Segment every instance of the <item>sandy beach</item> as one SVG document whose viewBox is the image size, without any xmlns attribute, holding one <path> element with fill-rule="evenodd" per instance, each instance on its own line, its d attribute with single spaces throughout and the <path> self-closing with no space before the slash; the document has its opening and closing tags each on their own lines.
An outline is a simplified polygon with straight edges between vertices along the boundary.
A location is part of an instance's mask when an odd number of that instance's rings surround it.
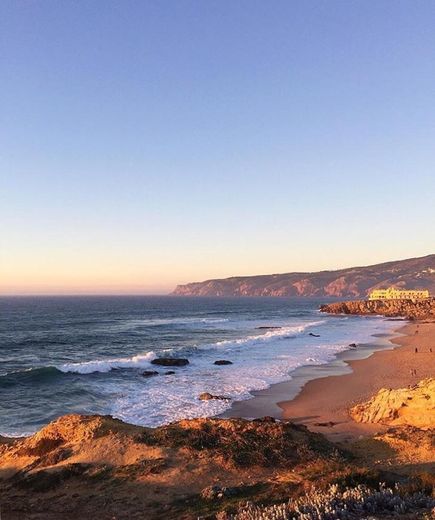
<svg viewBox="0 0 435 520">
<path fill-rule="evenodd" d="M 291 381 L 274 385 L 266 390 L 255 393 L 252 400 L 236 403 L 226 415 L 240 417 L 256 417 L 268 415 L 293 421 L 308 426 L 311 430 L 323 433 L 331 440 L 340 441 L 351 440 L 361 435 L 374 433 L 384 428 L 379 425 L 356 424 L 348 414 L 349 407 L 368 399 L 381 388 L 399 388 L 414 384 L 420 380 L 435 374 L 435 322 L 410 322 L 398 328 L 391 338 L 379 338 L 374 344 L 361 346 L 354 350 L 347 351 L 339 355 L 336 360 L 326 365 L 314 367 L 302 367 L 296 370 Z"/>
</svg>

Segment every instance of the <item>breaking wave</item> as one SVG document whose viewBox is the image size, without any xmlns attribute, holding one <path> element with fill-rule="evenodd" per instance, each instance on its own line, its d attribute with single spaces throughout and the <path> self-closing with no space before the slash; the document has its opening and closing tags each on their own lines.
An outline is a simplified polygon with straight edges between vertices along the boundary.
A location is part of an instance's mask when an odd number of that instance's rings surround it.
<svg viewBox="0 0 435 520">
<path fill-rule="evenodd" d="M 153 351 L 144 354 L 140 354 L 127 358 L 118 358 L 103 360 L 90 361 L 78 363 L 67 363 L 57 367 L 60 371 L 66 373 L 70 372 L 82 374 L 88 374 L 96 372 L 108 372 L 114 369 L 144 368 L 148 366 L 151 361 L 157 357 Z"/>
<path fill-rule="evenodd" d="M 244 346 L 252 346 L 267 342 L 285 339 L 289 339 L 303 332 L 308 328 L 324 323 L 324 319 L 294 326 L 284 326 L 280 328 L 271 330 L 259 335 L 249 336 L 232 340 L 225 340 L 209 344 L 200 345 L 196 345 L 188 349 L 182 349 L 177 351 L 177 355 L 182 355 L 188 350 L 193 353 L 202 350 L 218 349 L 223 348 L 229 349 Z M 151 361 L 157 357 L 156 353 L 152 351 L 151 352 L 138 354 L 127 358 L 117 358 L 102 360 L 98 360 L 76 363 L 67 363 L 57 367 L 61 372 L 68 373 L 90 374 L 96 372 L 100 372 L 105 373 L 117 369 L 125 369 L 144 368 L 148 367 Z M 166 349 L 166 352 L 173 354 L 175 349 Z"/>
</svg>

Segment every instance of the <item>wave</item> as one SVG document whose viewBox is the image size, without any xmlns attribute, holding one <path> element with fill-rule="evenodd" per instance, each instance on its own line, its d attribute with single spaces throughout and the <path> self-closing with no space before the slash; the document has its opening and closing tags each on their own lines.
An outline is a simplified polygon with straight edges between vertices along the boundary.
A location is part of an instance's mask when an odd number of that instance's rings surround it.
<svg viewBox="0 0 435 520">
<path fill-rule="evenodd" d="M 177 325 L 206 324 L 212 324 L 225 323 L 230 320 L 227 318 L 215 318 L 193 317 L 177 317 L 173 318 L 167 318 L 137 319 L 129 320 L 126 322 L 113 325 L 118 328 L 133 328 L 143 326 L 147 327 L 154 326 Z"/>
<path fill-rule="evenodd" d="M 90 374 L 96 372 L 100 372 L 105 373 L 115 369 L 143 368 L 148 367 L 151 361 L 157 357 L 153 351 L 147 352 L 149 353 L 140 354 L 127 358 L 118 358 L 103 360 L 97 360 L 78 363 L 67 363 L 57 367 L 62 372 L 67 373 L 69 372 L 83 374 Z"/>
<path fill-rule="evenodd" d="M 0 388 L 4 388 L 20 384 L 42 382 L 46 382 L 58 376 L 61 376 L 61 372 L 55 366 L 47 366 L 43 367 L 31 368 L 28 369 L 9 372 L 0 376 Z"/>
<path fill-rule="evenodd" d="M 282 326 L 281 328 L 269 330 L 262 334 L 250 336 L 233 340 L 225 340 L 210 344 L 197 347 L 199 348 L 205 349 L 248 345 L 250 346 L 272 341 L 289 339 L 303 332 L 307 329 L 325 323 L 325 320 L 316 320 L 318 321 L 309 322 L 302 324 L 290 326 Z"/>
<path fill-rule="evenodd" d="M 63 373 L 91 374 L 96 372 L 105 373 L 118 369 L 139 369 L 149 367 L 151 361 L 158 356 L 153 350 L 149 352 L 142 353 L 129 357 L 94 360 L 81 362 L 67 363 L 54 367 L 47 367 L 33 370 L 44 370 L 59 371 Z M 308 328 L 323 324 L 326 320 L 320 320 L 297 325 L 289 326 L 284 326 L 278 329 L 269 330 L 262 334 L 230 340 L 225 340 L 210 344 L 199 345 L 177 350 L 178 355 L 186 354 L 187 352 L 194 353 L 203 350 L 237 347 L 244 346 L 252 346 L 266 342 L 288 339 L 294 337 L 303 332 Z M 164 349 L 165 353 L 174 352 L 174 349 Z"/>
<path fill-rule="evenodd" d="M 181 324 L 202 323 L 206 324 L 221 323 L 229 322 L 229 318 L 201 318 L 187 317 L 185 318 L 176 318 L 156 319 L 142 320 L 141 323 L 148 325 L 164 325 Z"/>
<path fill-rule="evenodd" d="M 107 333 L 132 332 L 138 331 L 145 327 L 158 327 L 195 326 L 213 326 L 211 325 L 226 323 L 230 321 L 228 318 L 216 318 L 194 317 L 177 317 L 173 318 L 166 318 L 134 319 L 107 324 L 104 328 L 97 328 L 96 330 Z"/>
<path fill-rule="evenodd" d="M 145 368 L 149 367 L 151 361 L 157 357 L 156 353 L 152 351 L 125 358 L 118 358 L 103 360 L 96 360 L 78 363 L 71 363 L 63 364 L 57 368 L 62 372 L 67 373 L 69 372 L 83 374 L 89 374 L 97 372 L 107 373 L 115 369 L 124 369 Z M 231 348 L 246 345 L 251 346 L 260 343 L 270 341 L 290 338 L 305 331 L 307 328 L 322 324 L 326 321 L 324 319 L 294 326 L 285 326 L 279 329 L 270 330 L 263 334 L 231 340 L 225 340 L 211 344 L 199 345 L 179 350 L 176 351 L 178 355 L 186 354 L 186 349 L 193 353 L 201 350 L 218 349 L 224 347 Z M 165 349 L 164 353 L 174 352 L 174 349 Z"/>
</svg>

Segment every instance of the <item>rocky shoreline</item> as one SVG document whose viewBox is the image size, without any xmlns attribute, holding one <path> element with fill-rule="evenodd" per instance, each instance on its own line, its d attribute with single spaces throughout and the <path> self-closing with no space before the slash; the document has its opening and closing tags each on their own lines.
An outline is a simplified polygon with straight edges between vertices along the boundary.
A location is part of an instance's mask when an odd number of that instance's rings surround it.
<svg viewBox="0 0 435 520">
<path fill-rule="evenodd" d="M 433 420 L 421 427 L 422 396 L 433 408 L 435 381 L 429 378 L 408 390 L 389 391 L 387 400 L 376 396 L 369 403 L 361 403 L 364 420 L 379 419 L 377 411 L 392 402 L 395 408 L 406 392 L 406 413 L 401 414 L 399 423 L 396 413 L 382 413 L 381 422 L 392 429 L 344 446 L 291 421 L 277 421 L 269 417 L 255 420 L 237 419 L 202 419 L 184 420 L 157 428 L 134 426 L 108 416 L 67 415 L 54 421 L 33 436 L 0 444 L 0 499 L 3 513 L 8 520 L 54 520 L 98 517 L 103 520 L 144 519 L 272 520 L 279 517 L 309 520 L 362 518 L 361 512 L 376 513 L 376 519 L 425 519 L 435 505 L 435 498 L 431 496 L 434 480 L 430 473 L 433 463 Z M 412 465 L 403 463 L 412 456 Z"/>
<path fill-rule="evenodd" d="M 321 305 L 320 310 L 322 312 L 334 314 L 375 315 L 380 315 L 388 317 L 402 317 L 412 320 L 421 320 L 435 318 L 435 298 L 427 298 L 429 299 L 415 300 L 361 300 L 337 302 L 323 305 Z"/>
<path fill-rule="evenodd" d="M 326 520 L 374 518 L 378 520 L 428 520 L 435 505 L 434 414 L 433 354 L 435 323 L 414 322 L 404 327 L 395 349 L 379 351 L 367 358 L 353 362 L 351 373 L 317 379 L 306 384 L 299 396 L 283 404 L 283 421 L 267 417 L 255 420 L 224 418 L 183 420 L 157 428 L 134 426 L 108 416 L 72 415 L 61 417 L 30 437 L 18 439 L 0 438 L 0 501 L 3 517 L 8 520 L 70 520 L 96 518 L 103 520 L 145 519 L 154 520 L 271 520 Z M 207 398 L 224 398 L 210 394 Z"/>
</svg>

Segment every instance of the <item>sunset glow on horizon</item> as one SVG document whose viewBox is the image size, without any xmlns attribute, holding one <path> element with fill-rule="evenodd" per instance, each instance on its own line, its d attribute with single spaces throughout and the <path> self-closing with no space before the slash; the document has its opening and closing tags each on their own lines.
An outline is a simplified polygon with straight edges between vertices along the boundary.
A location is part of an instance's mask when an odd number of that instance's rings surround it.
<svg viewBox="0 0 435 520">
<path fill-rule="evenodd" d="M 0 6 L 3 56 L 0 72 L 3 103 L 0 163 L 0 294 L 167 294 L 178 284 L 221 277 L 335 269 L 433 254 L 435 214 L 435 140 L 434 3 L 418 3 L 407 9 L 405 4 L 386 2 L 274 2 L 274 9 L 262 1 L 228 3 L 187 0 L 168 4 L 157 2 L 6 2 Z"/>
</svg>

